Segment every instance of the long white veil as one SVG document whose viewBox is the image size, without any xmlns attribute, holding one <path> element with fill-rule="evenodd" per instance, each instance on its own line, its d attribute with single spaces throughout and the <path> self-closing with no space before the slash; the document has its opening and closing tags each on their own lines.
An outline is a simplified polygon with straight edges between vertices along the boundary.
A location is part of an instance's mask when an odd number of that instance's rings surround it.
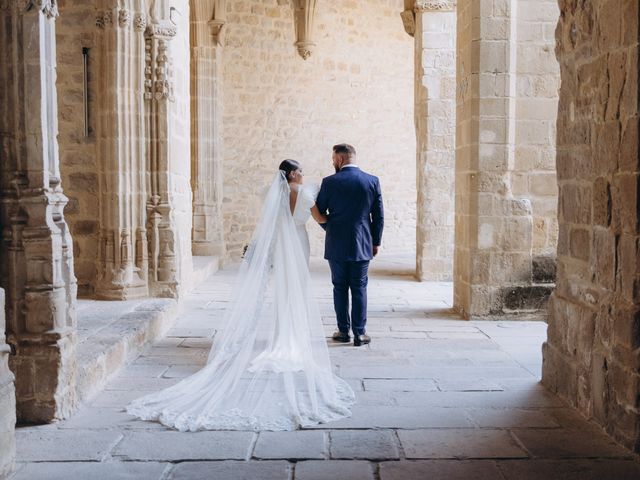
<svg viewBox="0 0 640 480">
<path fill-rule="evenodd" d="M 268 190 L 260 219 L 239 270 L 231 302 L 225 314 L 225 327 L 215 339 L 206 366 L 200 371 L 169 388 L 136 400 L 127 407 L 127 412 L 146 420 L 155 420 L 182 431 L 193 431 L 206 429 L 241 430 L 289 430 L 334 420 L 351 415 L 350 408 L 354 401 L 353 391 L 346 382 L 333 375 L 319 309 L 311 291 L 307 260 L 297 234 L 289 203 L 289 187 L 283 172 L 279 171 Z"/>
</svg>

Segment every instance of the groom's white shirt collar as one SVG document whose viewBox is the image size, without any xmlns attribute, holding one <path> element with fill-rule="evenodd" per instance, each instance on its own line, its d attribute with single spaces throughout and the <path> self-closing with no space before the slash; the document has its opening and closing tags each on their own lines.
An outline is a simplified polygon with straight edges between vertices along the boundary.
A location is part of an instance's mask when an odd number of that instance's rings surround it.
<svg viewBox="0 0 640 480">
<path fill-rule="evenodd" d="M 353 164 L 346 164 L 348 165 L 343 165 L 341 168 L 341 170 L 347 168 L 360 168 L 357 165 Z"/>
</svg>

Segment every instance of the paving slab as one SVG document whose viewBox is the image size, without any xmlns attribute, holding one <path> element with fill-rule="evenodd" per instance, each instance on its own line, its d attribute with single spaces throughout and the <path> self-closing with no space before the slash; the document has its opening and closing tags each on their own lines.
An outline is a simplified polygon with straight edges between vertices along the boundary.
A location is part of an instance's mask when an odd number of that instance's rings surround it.
<svg viewBox="0 0 640 480">
<path fill-rule="evenodd" d="M 399 452 L 397 446 L 397 440 L 393 431 L 367 430 L 347 430 L 343 431 L 330 431 L 330 454 L 332 459 L 369 459 L 373 460 L 386 459 L 395 459 L 399 458 Z"/>
<path fill-rule="evenodd" d="M 472 480 L 496 480 L 502 478 L 495 461 L 481 460 L 431 460 L 427 461 L 415 461 L 381 462 L 379 472 L 380 480 Z"/>
<path fill-rule="evenodd" d="M 604 458 L 608 457 L 619 458 L 629 458 L 632 453 L 617 444 L 603 432 L 598 432 L 591 428 L 580 430 L 573 429 L 551 430 L 518 429 L 512 431 L 523 445 L 534 457 L 553 458 L 594 457 Z"/>
<path fill-rule="evenodd" d="M 171 472 L 166 478 L 169 480 L 195 480 L 199 479 L 224 480 L 286 480 L 290 478 L 292 465 L 287 462 L 281 461 L 222 461 L 218 462 L 189 462 L 176 465 Z"/>
<path fill-rule="evenodd" d="M 19 470 L 10 480 L 68 480 L 72 479 L 109 480 L 161 480 L 165 471 L 171 466 L 167 463 L 147 462 L 58 462 L 54 463 L 29 463 Z"/>
<path fill-rule="evenodd" d="M 16 430 L 17 462 L 24 462 L 34 461 L 45 462 L 86 461 L 102 461 L 122 438 L 122 434 L 117 431 L 92 431 L 52 429 L 44 430 L 20 428 Z"/>
<path fill-rule="evenodd" d="M 632 460 L 598 459 L 581 459 L 579 460 L 554 460 L 502 461 L 498 462 L 498 466 L 506 480 L 538 480 L 542 479 L 550 480 L 640 480 L 640 463 Z"/>
<path fill-rule="evenodd" d="M 171 461 L 202 460 L 247 459 L 249 455 L 254 436 L 252 432 L 207 431 L 193 432 L 157 431 L 159 432 L 127 432 L 124 438 L 113 451 L 113 456 L 123 460 L 141 460 L 145 461 L 162 460 Z"/>
<path fill-rule="evenodd" d="M 478 429 L 428 429 L 423 430 L 399 430 L 398 434 L 406 459 L 457 458 L 461 459 L 468 458 L 488 459 L 493 458 L 524 458 L 528 457 L 527 453 L 518 445 L 508 431 L 502 430 Z"/>
<path fill-rule="evenodd" d="M 374 480 L 374 473 L 375 465 L 369 462 L 359 461 L 323 460 L 325 461 L 310 460 L 296 463 L 295 468 L 294 480 L 326 480 L 330 479 L 359 480 Z"/>
<path fill-rule="evenodd" d="M 321 431 L 292 431 L 290 432 L 260 432 L 254 449 L 252 457 L 259 459 L 325 459 L 328 455 L 325 436 L 325 432 Z"/>
<path fill-rule="evenodd" d="M 545 410 L 509 409 L 471 409 L 467 411 L 475 424 L 480 427 L 507 428 L 553 428 L 560 427 L 558 420 L 554 417 L 553 413 Z"/>
</svg>

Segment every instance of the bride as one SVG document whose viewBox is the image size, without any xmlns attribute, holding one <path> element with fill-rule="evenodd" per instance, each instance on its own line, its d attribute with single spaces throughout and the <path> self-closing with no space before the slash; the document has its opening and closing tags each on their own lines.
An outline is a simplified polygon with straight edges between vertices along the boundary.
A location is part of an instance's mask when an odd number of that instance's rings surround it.
<svg viewBox="0 0 640 480">
<path fill-rule="evenodd" d="M 308 265 L 309 255 L 309 241 L 305 224 L 311 214 L 320 224 L 327 221 L 314 204 L 318 189 L 303 185 L 302 169 L 296 160 L 283 160 L 267 194 L 261 216 L 239 270 L 232 300 L 225 314 L 225 327 L 215 339 L 206 364 L 201 370 L 171 387 L 135 400 L 127 408 L 127 412 L 144 420 L 153 420 L 181 431 L 216 430 L 290 430 L 336 420 L 351 415 L 350 408 L 354 401 L 354 393 L 347 383 L 333 374 L 318 306 L 312 295 Z"/>
</svg>

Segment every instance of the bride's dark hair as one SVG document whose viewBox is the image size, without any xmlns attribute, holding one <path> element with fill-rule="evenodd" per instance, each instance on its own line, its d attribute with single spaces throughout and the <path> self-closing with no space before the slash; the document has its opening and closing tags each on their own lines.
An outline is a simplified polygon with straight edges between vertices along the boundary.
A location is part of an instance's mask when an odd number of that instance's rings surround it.
<svg viewBox="0 0 640 480">
<path fill-rule="evenodd" d="M 291 159 L 286 159 L 281 162 L 279 166 L 279 170 L 283 171 L 285 174 L 288 181 L 290 178 L 290 174 L 295 171 L 301 168 L 300 164 L 298 161 Z"/>
</svg>

